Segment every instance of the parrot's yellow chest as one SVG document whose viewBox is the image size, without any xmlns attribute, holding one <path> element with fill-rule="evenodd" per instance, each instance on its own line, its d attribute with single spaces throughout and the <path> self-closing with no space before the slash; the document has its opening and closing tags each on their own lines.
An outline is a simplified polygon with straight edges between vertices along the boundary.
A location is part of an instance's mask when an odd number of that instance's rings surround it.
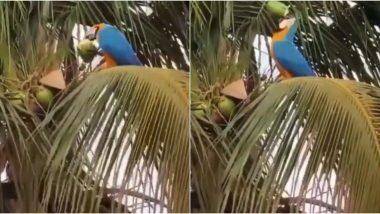
<svg viewBox="0 0 380 214">
<path fill-rule="evenodd" d="M 282 79 L 286 79 L 291 78 L 293 77 L 292 73 L 287 70 L 277 61 L 274 53 L 273 46 L 275 42 L 284 40 L 289 30 L 290 29 L 286 28 L 284 29 L 273 33 L 272 38 L 270 53 L 272 58 L 275 59 L 276 65 L 279 70 L 280 74 Z"/>
<path fill-rule="evenodd" d="M 117 64 L 115 60 L 110 55 L 106 53 L 104 53 L 105 67 L 105 68 L 109 68 L 117 66 Z"/>
<path fill-rule="evenodd" d="M 284 39 L 286 36 L 289 30 L 288 28 L 284 28 L 284 29 L 273 33 L 272 37 L 272 41 L 279 41 L 284 40 Z"/>
</svg>

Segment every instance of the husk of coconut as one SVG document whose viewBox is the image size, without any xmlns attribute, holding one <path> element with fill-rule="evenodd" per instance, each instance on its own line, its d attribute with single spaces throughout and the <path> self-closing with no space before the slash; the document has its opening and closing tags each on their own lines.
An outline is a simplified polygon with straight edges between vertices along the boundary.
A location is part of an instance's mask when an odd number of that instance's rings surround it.
<svg viewBox="0 0 380 214">
<path fill-rule="evenodd" d="M 289 12 L 289 6 L 288 6 L 283 3 L 279 1 L 267 1 L 265 4 L 265 6 L 266 10 L 267 10 L 274 15 L 280 17 L 285 17 Z"/>
<path fill-rule="evenodd" d="M 224 117 L 228 119 L 232 118 L 236 111 L 236 105 L 234 101 L 225 96 L 221 96 L 218 103 L 218 108 L 221 113 Z"/>
<path fill-rule="evenodd" d="M 47 109 L 51 104 L 53 100 L 54 96 L 52 92 L 52 91 L 45 87 L 41 86 L 39 86 L 35 93 L 35 96 L 38 102 L 43 108 Z"/>
<path fill-rule="evenodd" d="M 87 39 L 83 40 L 79 43 L 77 48 L 78 52 L 78 53 L 85 62 L 91 62 L 96 55 L 97 55 L 98 51 L 97 47 L 95 46 L 94 42 L 91 41 Z"/>
</svg>

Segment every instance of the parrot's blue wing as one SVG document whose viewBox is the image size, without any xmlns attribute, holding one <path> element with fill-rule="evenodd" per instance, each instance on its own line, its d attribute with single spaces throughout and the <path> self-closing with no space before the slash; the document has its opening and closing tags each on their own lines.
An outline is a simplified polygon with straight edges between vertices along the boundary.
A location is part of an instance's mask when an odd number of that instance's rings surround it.
<svg viewBox="0 0 380 214">
<path fill-rule="evenodd" d="M 297 32 L 297 24 L 293 24 L 290 28 L 284 40 L 285 40 L 289 41 L 293 43 L 295 37 Z"/>
<path fill-rule="evenodd" d="M 315 74 L 310 66 L 304 57 L 301 53 L 292 42 L 286 41 L 278 41 L 280 42 L 275 42 L 273 47 L 274 55 L 276 59 L 281 65 L 283 67 L 290 72 L 295 76 L 315 76 Z"/>
<path fill-rule="evenodd" d="M 105 27 L 99 30 L 98 35 L 98 40 L 99 46 L 103 51 L 103 52 L 107 53 L 112 56 L 118 65 L 142 65 L 141 61 L 138 58 L 132 47 L 128 41 L 123 33 L 116 28 L 110 25 L 106 25 Z"/>
</svg>

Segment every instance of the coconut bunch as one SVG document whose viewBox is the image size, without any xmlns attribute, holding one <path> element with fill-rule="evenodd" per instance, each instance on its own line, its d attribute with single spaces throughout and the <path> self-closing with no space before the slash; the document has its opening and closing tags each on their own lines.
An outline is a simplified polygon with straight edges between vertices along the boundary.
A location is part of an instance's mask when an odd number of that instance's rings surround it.
<svg viewBox="0 0 380 214">
<path fill-rule="evenodd" d="M 57 69 L 49 72 L 45 75 L 33 75 L 23 82 L 5 82 L 6 85 L 8 85 L 7 90 L 4 94 L 15 108 L 20 110 L 25 109 L 35 113 L 38 117 L 43 118 L 45 114 L 53 105 L 55 100 L 54 99 L 58 93 L 66 88 L 65 80 L 61 70 Z"/>
<path fill-rule="evenodd" d="M 12 85 L 11 89 L 5 93 L 11 104 L 20 109 L 29 109 L 41 118 L 44 117 L 45 114 L 54 103 L 54 97 L 62 90 L 66 88 L 66 84 L 62 73 L 59 69 L 51 71 L 46 75 L 41 77 L 32 76 L 27 80 L 23 83 Z M 78 53 L 84 62 L 91 62 L 98 53 L 98 49 L 96 43 L 87 39 L 86 39 L 79 42 L 78 47 L 77 46 Z"/>
<path fill-rule="evenodd" d="M 236 111 L 237 105 L 232 99 L 222 95 L 223 96 L 217 96 L 210 99 L 205 100 L 201 101 L 193 102 L 191 108 L 193 113 L 197 118 L 201 120 L 205 118 L 211 118 L 211 120 L 219 124 L 222 124 L 228 122 L 234 115 Z"/>
<path fill-rule="evenodd" d="M 193 114 L 200 120 L 207 118 L 218 124 L 224 124 L 231 120 L 236 113 L 239 105 L 245 100 L 247 99 L 247 95 L 245 87 L 245 83 L 241 80 L 237 80 L 225 86 L 223 85 L 217 84 L 207 91 L 196 90 L 192 90 L 192 103 L 191 107 Z"/>
<path fill-rule="evenodd" d="M 10 102 L 14 107 L 24 109 L 28 109 L 36 114 L 37 116 L 42 117 L 44 116 L 46 111 L 52 106 L 54 98 L 54 89 L 41 85 L 36 85 L 25 89 L 21 88 L 15 89 L 8 91 L 5 95 L 10 101 Z"/>
<path fill-rule="evenodd" d="M 48 109 L 51 104 L 52 104 L 54 96 L 52 90 L 47 87 L 40 85 L 36 86 L 33 86 L 35 87 L 26 90 L 18 89 L 5 93 L 5 95 L 10 101 L 14 106 L 23 107 L 29 107 L 34 110 L 33 104 L 41 107 L 44 109 Z M 31 105 L 30 105 L 33 100 L 37 101 Z"/>
<path fill-rule="evenodd" d="M 220 96 L 222 97 L 217 97 L 216 99 L 210 100 L 206 100 L 202 102 L 197 102 L 193 103 L 192 108 L 193 113 L 198 119 L 207 118 L 205 117 L 211 118 L 214 122 L 219 123 L 224 123 L 229 121 L 229 120 L 234 114 L 236 110 L 236 104 L 230 99 L 224 96 Z"/>
</svg>

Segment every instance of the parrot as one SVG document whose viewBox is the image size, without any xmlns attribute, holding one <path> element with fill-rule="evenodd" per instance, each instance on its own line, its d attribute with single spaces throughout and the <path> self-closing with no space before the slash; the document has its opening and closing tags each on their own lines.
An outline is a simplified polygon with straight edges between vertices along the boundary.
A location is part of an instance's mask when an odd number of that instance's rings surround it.
<svg viewBox="0 0 380 214">
<path fill-rule="evenodd" d="M 137 56 L 131 45 L 125 36 L 120 30 L 113 26 L 105 23 L 95 24 L 90 30 L 86 32 L 85 38 L 91 40 L 91 41 L 96 40 L 99 47 L 104 57 L 105 63 L 105 68 L 108 68 L 120 65 L 135 65 L 142 66 L 141 62 Z"/>
<path fill-rule="evenodd" d="M 283 79 L 286 79 L 294 77 L 307 76 L 316 76 L 316 75 L 311 67 L 300 51 L 297 48 L 294 42 L 295 35 L 297 31 L 297 26 L 295 22 L 295 18 L 288 18 L 290 19 L 285 19 L 280 22 L 278 31 L 274 32 L 272 36 L 271 55 L 275 60 L 277 66 Z"/>
</svg>

